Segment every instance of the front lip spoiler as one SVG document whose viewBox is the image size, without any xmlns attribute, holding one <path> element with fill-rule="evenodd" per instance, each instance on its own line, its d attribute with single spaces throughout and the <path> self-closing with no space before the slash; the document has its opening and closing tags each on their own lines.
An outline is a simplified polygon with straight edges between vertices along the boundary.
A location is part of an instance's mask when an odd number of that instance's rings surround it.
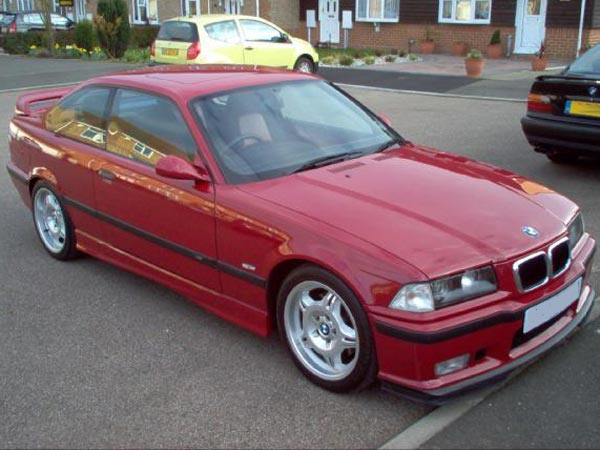
<svg viewBox="0 0 600 450">
<path fill-rule="evenodd" d="M 544 353 L 548 351 L 575 331 L 587 318 L 591 312 L 595 297 L 595 292 L 591 286 L 588 296 L 579 314 L 562 330 L 535 349 L 521 357 L 493 370 L 471 378 L 456 383 L 445 387 L 424 391 L 419 391 L 402 387 L 385 381 L 382 382 L 382 388 L 391 392 L 396 393 L 416 401 L 436 405 L 443 404 L 456 397 L 499 381 L 508 376 L 510 372 L 536 359 Z"/>
</svg>

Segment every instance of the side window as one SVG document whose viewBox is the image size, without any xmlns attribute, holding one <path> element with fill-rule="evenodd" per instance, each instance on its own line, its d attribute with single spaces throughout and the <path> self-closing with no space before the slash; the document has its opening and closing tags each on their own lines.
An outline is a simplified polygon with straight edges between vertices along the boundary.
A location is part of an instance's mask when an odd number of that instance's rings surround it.
<svg viewBox="0 0 600 450">
<path fill-rule="evenodd" d="M 118 89 L 108 123 L 107 151 L 154 166 L 161 157 L 168 155 L 174 155 L 193 161 L 197 148 L 194 140 L 176 104 L 162 97 L 133 90 Z"/>
<path fill-rule="evenodd" d="M 46 128 L 50 131 L 93 146 L 104 148 L 106 135 L 104 116 L 110 92 L 109 88 L 89 87 L 80 90 L 68 96 L 46 114 Z"/>
<path fill-rule="evenodd" d="M 249 41 L 258 41 L 277 42 L 281 40 L 282 34 L 276 29 L 262 22 L 254 20 L 239 20 L 246 40 Z"/>
<path fill-rule="evenodd" d="M 204 27 L 206 32 L 210 38 L 219 41 L 231 44 L 236 44 L 240 43 L 240 37 L 236 26 L 234 21 L 230 20 L 230 21 L 219 22 L 206 25 Z"/>
</svg>

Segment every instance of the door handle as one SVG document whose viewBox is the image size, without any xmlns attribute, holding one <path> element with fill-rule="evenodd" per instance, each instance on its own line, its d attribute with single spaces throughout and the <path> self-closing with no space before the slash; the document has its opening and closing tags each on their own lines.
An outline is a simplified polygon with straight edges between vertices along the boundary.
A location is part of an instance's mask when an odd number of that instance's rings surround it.
<svg viewBox="0 0 600 450">
<path fill-rule="evenodd" d="M 105 180 L 110 181 L 114 180 L 115 178 L 115 174 L 112 172 L 106 169 L 102 169 L 98 170 L 98 175 Z"/>
<path fill-rule="evenodd" d="M 254 48 L 250 46 L 246 47 L 245 46 L 245 50 L 253 50 Z"/>
</svg>

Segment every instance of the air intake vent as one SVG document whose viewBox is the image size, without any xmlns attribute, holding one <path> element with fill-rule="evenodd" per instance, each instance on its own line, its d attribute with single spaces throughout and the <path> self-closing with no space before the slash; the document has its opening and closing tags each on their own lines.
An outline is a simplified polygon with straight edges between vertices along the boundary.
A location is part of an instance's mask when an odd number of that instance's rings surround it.
<svg viewBox="0 0 600 450">
<path fill-rule="evenodd" d="M 556 277 L 568 269 L 571 261 L 569 247 L 569 238 L 565 238 L 560 241 L 552 245 L 549 249 L 549 254 L 552 266 L 552 277 Z"/>
<path fill-rule="evenodd" d="M 515 277 L 519 291 L 526 292 L 544 284 L 548 282 L 549 276 L 548 258 L 545 252 L 539 252 L 519 261 L 514 265 Z"/>
</svg>

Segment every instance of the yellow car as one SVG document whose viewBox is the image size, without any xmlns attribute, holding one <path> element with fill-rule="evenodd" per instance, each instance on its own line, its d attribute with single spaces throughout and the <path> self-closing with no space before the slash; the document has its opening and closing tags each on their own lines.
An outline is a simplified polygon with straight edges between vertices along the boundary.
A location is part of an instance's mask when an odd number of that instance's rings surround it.
<svg viewBox="0 0 600 450">
<path fill-rule="evenodd" d="M 318 67 L 319 56 L 310 43 L 290 36 L 274 24 L 257 17 L 237 15 L 207 15 L 198 17 L 179 17 L 163 22 L 157 37 L 151 48 L 151 58 L 154 63 L 163 64 L 239 64 L 269 66 L 299 70 L 303 72 L 315 72 Z"/>
</svg>

